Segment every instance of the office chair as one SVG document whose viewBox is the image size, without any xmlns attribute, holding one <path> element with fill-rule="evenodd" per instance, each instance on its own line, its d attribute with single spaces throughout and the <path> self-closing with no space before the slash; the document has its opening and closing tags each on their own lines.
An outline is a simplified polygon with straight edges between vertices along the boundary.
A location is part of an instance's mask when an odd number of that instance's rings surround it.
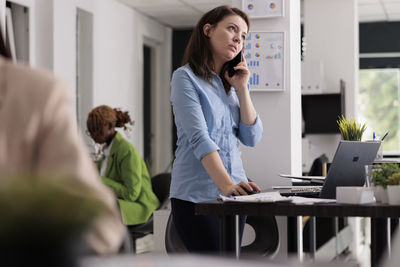
<svg viewBox="0 0 400 267">
<path fill-rule="evenodd" d="M 151 181 L 152 185 L 152 189 L 155 194 L 159 200 L 160 204 L 159 208 L 156 210 L 166 209 L 168 205 L 169 199 L 169 192 L 171 180 L 171 173 L 161 173 L 152 177 Z M 128 230 L 130 235 L 132 239 L 132 249 L 135 254 L 136 252 L 136 239 L 143 237 L 148 234 L 153 233 L 153 215 L 151 215 L 149 219 L 145 223 L 137 225 L 132 226 L 128 226 Z"/>
<path fill-rule="evenodd" d="M 322 155 L 315 159 L 312 164 L 310 170 L 308 174 L 310 176 L 319 176 L 323 175 L 323 167 L 322 167 L 324 163 L 328 163 L 329 159 L 328 158 L 325 154 L 322 154 Z"/>
<path fill-rule="evenodd" d="M 254 241 L 250 244 L 246 246 L 241 246 L 241 257 L 252 257 L 257 256 L 264 257 L 272 255 L 277 249 L 279 244 L 279 234 L 277 224 L 274 216 L 248 216 L 246 223 L 251 226 L 254 230 L 256 236 Z M 176 253 L 187 253 L 187 250 L 177 231 L 175 226 L 173 222 L 173 217 L 172 212 L 168 219 L 167 225 L 165 233 L 165 244 L 166 250 L 169 254 Z"/>
<path fill-rule="evenodd" d="M 274 254 L 274 252 L 278 249 L 279 243 L 279 233 L 277 224 L 275 216 L 247 216 L 246 223 L 247 224 L 252 227 L 255 232 L 255 240 L 250 244 L 246 246 L 241 247 L 241 257 L 251 256 L 255 256 L 266 257 Z M 248 178 L 248 182 L 252 182 L 252 179 Z"/>
<path fill-rule="evenodd" d="M 241 257 L 251 257 L 256 256 L 265 257 L 270 256 L 274 254 L 278 248 L 279 244 L 279 233 L 277 224 L 276 220 L 274 216 L 247 216 L 246 224 L 250 225 L 254 229 L 255 233 L 255 240 L 250 244 L 246 246 L 241 246 Z"/>
<path fill-rule="evenodd" d="M 173 253 L 186 253 L 188 252 L 184 244 L 179 235 L 173 222 L 173 218 L 172 211 L 169 216 L 165 232 L 165 247 L 168 254 Z"/>
</svg>

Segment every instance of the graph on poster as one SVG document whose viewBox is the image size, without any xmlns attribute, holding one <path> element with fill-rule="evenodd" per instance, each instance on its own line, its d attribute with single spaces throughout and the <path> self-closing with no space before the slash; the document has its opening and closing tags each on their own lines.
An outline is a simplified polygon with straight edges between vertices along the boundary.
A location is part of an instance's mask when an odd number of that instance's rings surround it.
<svg viewBox="0 0 400 267">
<path fill-rule="evenodd" d="M 249 84 L 250 88 L 254 90 L 271 91 L 284 90 L 284 44 L 284 32 L 250 32 L 246 38 L 244 54 L 248 67 L 251 73 L 250 75 Z"/>
<path fill-rule="evenodd" d="M 283 0 L 243 0 L 242 3 L 242 10 L 243 10 L 252 18 L 261 18 L 276 17 L 283 16 Z"/>
</svg>

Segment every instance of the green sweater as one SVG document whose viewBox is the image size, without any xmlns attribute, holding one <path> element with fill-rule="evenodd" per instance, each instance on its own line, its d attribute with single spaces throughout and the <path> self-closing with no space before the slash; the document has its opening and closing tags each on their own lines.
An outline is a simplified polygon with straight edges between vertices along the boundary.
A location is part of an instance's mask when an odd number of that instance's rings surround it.
<svg viewBox="0 0 400 267">
<path fill-rule="evenodd" d="M 134 146 L 126 140 L 117 132 L 112 143 L 106 169 L 105 176 L 101 177 L 103 182 L 111 188 L 117 196 L 119 205 L 121 210 L 122 218 L 124 224 L 129 225 L 141 224 L 147 221 L 151 215 L 153 211 L 157 209 L 159 205 L 159 201 L 152 189 L 150 177 L 144 161 L 140 156 Z M 97 166 L 100 171 L 104 158 L 105 157 L 102 157 Z"/>
</svg>

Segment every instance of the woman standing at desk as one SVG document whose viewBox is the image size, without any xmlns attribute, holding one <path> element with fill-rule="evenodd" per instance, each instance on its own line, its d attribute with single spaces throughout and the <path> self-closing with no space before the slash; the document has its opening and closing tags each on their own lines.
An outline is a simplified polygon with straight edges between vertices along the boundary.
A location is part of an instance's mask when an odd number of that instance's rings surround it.
<svg viewBox="0 0 400 267">
<path fill-rule="evenodd" d="M 174 72 L 171 83 L 171 98 L 178 137 L 176 155 L 173 167 L 170 195 L 171 199 L 173 219 L 177 229 L 187 249 L 192 252 L 217 252 L 219 248 L 219 219 L 215 216 L 194 216 L 194 203 L 215 200 L 220 194 L 229 195 L 244 195 L 255 190 L 260 191 L 259 187 L 253 182 L 248 182 L 240 156 L 239 141 L 248 146 L 253 146 L 259 142 L 262 136 L 262 123 L 254 108 L 247 86 L 250 74 L 244 57 L 240 55 L 241 62 L 234 67 L 237 72 L 230 78 L 228 74 L 228 65 L 231 60 L 238 56 L 241 50 L 249 28 L 248 16 L 239 9 L 226 6 L 221 6 L 210 11 L 203 16 L 195 27 L 184 55 L 183 66 Z M 241 220 L 241 230 L 244 227 L 245 216 Z"/>
</svg>

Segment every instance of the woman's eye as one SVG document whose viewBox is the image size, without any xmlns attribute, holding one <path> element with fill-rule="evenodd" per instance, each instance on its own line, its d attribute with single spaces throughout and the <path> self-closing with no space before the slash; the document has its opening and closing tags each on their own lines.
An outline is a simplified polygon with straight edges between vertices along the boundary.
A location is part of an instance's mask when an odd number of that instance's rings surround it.
<svg viewBox="0 0 400 267">
<path fill-rule="evenodd" d="M 235 28 L 234 26 L 229 26 L 228 28 L 229 30 L 233 30 L 234 32 Z"/>
</svg>

